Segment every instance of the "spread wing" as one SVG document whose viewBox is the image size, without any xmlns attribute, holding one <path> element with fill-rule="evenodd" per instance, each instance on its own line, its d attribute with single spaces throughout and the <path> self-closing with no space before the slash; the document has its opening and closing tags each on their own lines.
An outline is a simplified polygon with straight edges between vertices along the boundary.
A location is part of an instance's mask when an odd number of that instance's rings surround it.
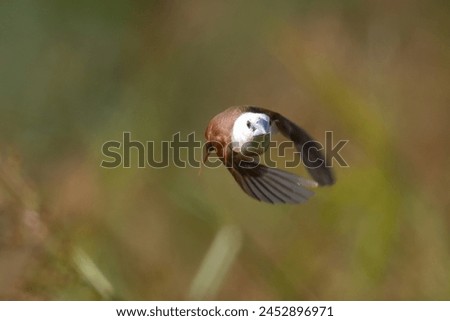
<svg viewBox="0 0 450 321">
<path fill-rule="evenodd" d="M 335 181 L 333 174 L 330 168 L 326 167 L 326 163 L 324 155 L 320 151 L 323 147 L 312 138 L 308 133 L 291 121 L 280 114 L 260 107 L 248 107 L 249 111 L 268 114 L 272 120 L 272 124 L 275 124 L 282 135 L 293 141 L 297 150 L 301 153 L 302 161 L 310 174 L 319 185 L 332 185 Z"/>
<path fill-rule="evenodd" d="M 227 168 L 245 193 L 258 200 L 270 203 L 287 203 L 294 204 L 306 202 L 314 193 L 305 187 L 313 187 L 318 186 L 316 182 L 305 179 L 288 172 L 274 168 L 270 168 L 264 165 L 254 162 L 234 161 L 231 167 Z"/>
</svg>

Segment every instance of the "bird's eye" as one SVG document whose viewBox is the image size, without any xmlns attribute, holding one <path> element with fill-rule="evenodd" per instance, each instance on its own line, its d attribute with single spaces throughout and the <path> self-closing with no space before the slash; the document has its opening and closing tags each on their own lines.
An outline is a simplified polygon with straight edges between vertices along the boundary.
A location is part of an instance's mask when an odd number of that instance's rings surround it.
<svg viewBox="0 0 450 321">
<path fill-rule="evenodd" d="M 251 122 L 249 121 L 248 120 L 246 124 L 249 129 L 251 126 Z"/>
</svg>

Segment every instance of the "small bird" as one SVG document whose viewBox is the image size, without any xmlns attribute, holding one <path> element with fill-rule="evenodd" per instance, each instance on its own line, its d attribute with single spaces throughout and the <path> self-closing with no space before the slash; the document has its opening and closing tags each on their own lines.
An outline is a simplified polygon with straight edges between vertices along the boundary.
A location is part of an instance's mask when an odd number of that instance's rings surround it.
<svg viewBox="0 0 450 321">
<path fill-rule="evenodd" d="M 206 139 L 204 159 L 204 164 L 208 159 L 209 155 L 214 151 L 219 158 L 245 193 L 257 200 L 270 203 L 287 203 L 294 204 L 306 202 L 314 193 L 306 187 L 331 185 L 335 182 L 331 169 L 325 166 L 325 159 L 320 150 L 322 146 L 316 142 L 301 128 L 294 123 L 277 112 L 254 106 L 239 106 L 229 108 L 211 119 L 206 129 L 205 135 Z M 265 152 L 269 145 L 270 136 L 277 131 L 294 142 L 295 147 L 301 154 L 303 162 L 314 181 L 300 177 L 292 173 L 260 164 L 257 157 Z"/>
</svg>

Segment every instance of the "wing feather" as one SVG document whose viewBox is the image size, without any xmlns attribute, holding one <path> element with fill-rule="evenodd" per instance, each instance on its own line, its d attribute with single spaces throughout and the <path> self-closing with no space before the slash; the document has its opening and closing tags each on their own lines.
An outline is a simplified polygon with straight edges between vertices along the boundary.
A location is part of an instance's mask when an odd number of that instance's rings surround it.
<svg viewBox="0 0 450 321">
<path fill-rule="evenodd" d="M 313 139 L 307 132 L 285 117 L 278 113 L 259 107 L 246 107 L 248 111 L 268 114 L 272 120 L 272 124 L 275 124 L 280 133 L 294 142 L 297 150 L 301 153 L 302 161 L 310 174 L 319 185 L 332 185 L 335 181 L 334 176 L 330 168 L 326 166 L 326 160 L 321 151 L 324 147 Z"/>
<path fill-rule="evenodd" d="M 234 178 L 245 193 L 258 200 L 270 203 L 288 203 L 293 204 L 302 203 L 308 200 L 314 193 L 305 187 L 306 180 L 294 174 L 274 168 L 270 168 L 264 165 L 255 163 L 245 163 L 246 165 L 236 162 L 233 166 L 228 168 Z"/>
</svg>

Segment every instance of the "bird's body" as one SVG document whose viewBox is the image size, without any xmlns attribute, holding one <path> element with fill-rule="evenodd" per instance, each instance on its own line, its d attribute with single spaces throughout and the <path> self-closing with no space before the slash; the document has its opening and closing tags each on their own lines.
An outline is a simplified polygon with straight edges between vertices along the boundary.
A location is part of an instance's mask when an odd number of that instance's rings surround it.
<svg viewBox="0 0 450 321">
<path fill-rule="evenodd" d="M 211 119 L 206 130 L 205 135 L 207 143 L 211 143 L 215 150 L 218 157 L 226 164 L 226 162 L 229 158 L 231 150 L 223 147 L 227 146 L 231 146 L 232 140 L 232 135 L 231 135 L 235 121 L 239 116 L 242 112 L 237 108 L 232 109 L 227 109 L 227 112 L 223 112 L 217 115 Z"/>
<path fill-rule="evenodd" d="M 243 191 L 255 199 L 271 203 L 300 203 L 305 201 L 314 193 L 306 188 L 321 185 L 330 185 L 335 182 L 330 169 L 325 166 L 325 159 L 320 151 L 321 147 L 302 129 L 278 113 L 263 108 L 251 106 L 230 107 L 210 120 L 205 133 L 206 141 L 206 148 L 205 161 L 213 150 L 228 169 Z M 297 149 L 302 155 L 303 162 L 315 181 L 305 179 L 288 172 L 275 168 L 270 168 L 259 163 L 257 156 L 263 153 L 267 148 L 268 139 L 276 130 L 293 141 Z"/>
</svg>

